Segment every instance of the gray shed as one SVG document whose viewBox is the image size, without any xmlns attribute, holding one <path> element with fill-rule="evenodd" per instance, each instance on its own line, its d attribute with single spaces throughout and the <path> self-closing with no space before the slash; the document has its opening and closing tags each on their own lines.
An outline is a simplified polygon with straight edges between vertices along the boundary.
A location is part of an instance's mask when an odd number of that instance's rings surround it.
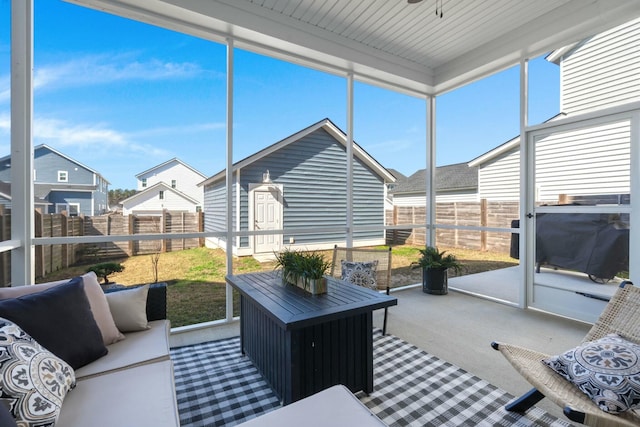
<svg viewBox="0 0 640 427">
<path fill-rule="evenodd" d="M 233 220 L 232 229 L 246 231 L 273 229 L 284 229 L 284 234 L 249 236 L 236 239 L 233 243 L 234 255 L 246 255 L 269 256 L 285 247 L 313 250 L 330 249 L 336 244 L 344 245 L 346 238 L 345 226 L 347 215 L 347 187 L 346 134 L 328 119 L 324 119 L 238 162 L 233 165 Z M 394 176 L 359 146 L 353 143 L 353 246 L 385 244 L 384 222 L 384 208 L 387 184 L 395 181 Z M 204 200 L 205 232 L 225 231 L 226 198 L 225 169 L 199 184 L 204 186 Z M 222 238 L 207 238 L 207 246 L 226 248 L 226 240 Z M 371 227 L 378 230 L 357 230 L 357 227 Z"/>
</svg>

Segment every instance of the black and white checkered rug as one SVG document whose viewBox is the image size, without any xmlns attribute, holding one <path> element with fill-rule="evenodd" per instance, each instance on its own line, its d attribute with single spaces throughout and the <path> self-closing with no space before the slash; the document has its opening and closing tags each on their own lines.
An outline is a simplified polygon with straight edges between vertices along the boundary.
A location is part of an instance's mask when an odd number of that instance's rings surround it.
<svg viewBox="0 0 640 427">
<path fill-rule="evenodd" d="M 374 392 L 369 396 L 359 393 L 359 399 L 389 426 L 569 426 L 569 423 L 551 416 L 539 409 L 533 408 L 524 416 L 507 412 L 502 408 L 514 397 L 489 383 L 394 336 L 382 336 L 379 330 L 374 330 Z M 185 427 L 232 426 L 279 407 L 279 401 L 250 360 L 240 354 L 239 337 L 173 349 L 171 355 L 174 362 L 176 389 L 181 425 Z"/>
</svg>

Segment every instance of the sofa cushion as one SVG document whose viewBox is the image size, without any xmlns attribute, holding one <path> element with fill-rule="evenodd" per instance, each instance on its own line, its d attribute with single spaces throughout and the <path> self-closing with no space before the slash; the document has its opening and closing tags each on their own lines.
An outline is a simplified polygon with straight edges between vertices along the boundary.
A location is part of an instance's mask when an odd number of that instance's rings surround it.
<svg viewBox="0 0 640 427">
<path fill-rule="evenodd" d="M 362 403 L 343 385 L 336 385 L 313 395 L 238 425 L 244 427 L 297 427 L 301 425 L 308 427 L 343 426 L 372 427 L 381 427 L 386 425 Z"/>
<path fill-rule="evenodd" d="M 94 319 L 82 282 L 82 278 L 75 278 L 68 282 L 40 292 L 0 301 L 0 316 L 13 321 L 44 347 L 65 361 L 75 369 L 85 365 L 105 355 L 108 351 L 103 342 L 102 335 Z"/>
<path fill-rule="evenodd" d="M 129 367 L 161 360 L 165 360 L 169 359 L 169 337 L 170 323 L 168 320 L 150 321 L 150 329 L 138 332 L 127 333 L 125 340 L 113 344 L 108 347 L 109 353 L 105 356 L 83 367 L 76 370 L 76 378 L 81 379 L 104 374 L 112 371 L 121 370 Z"/>
<path fill-rule="evenodd" d="M 118 341 L 124 339 L 124 335 L 119 331 L 114 322 L 107 300 L 94 272 L 90 272 L 81 276 L 84 286 L 84 290 L 87 296 L 93 315 L 102 335 L 104 344 L 108 345 Z M 34 285 L 5 288 L 0 288 L 0 299 L 16 298 L 25 295 L 43 291 L 52 287 L 69 282 L 69 278 L 64 280 L 50 282 Z"/>
<path fill-rule="evenodd" d="M 123 291 L 111 293 L 108 293 L 106 296 L 114 321 L 118 329 L 122 332 L 132 332 L 144 330 L 149 328 L 146 312 L 147 298 L 149 288 L 148 284 Z"/>
<path fill-rule="evenodd" d="M 76 382 L 73 369 L 69 365 L 39 344 L 23 330 L 13 322 L 4 318 L 0 318 L 0 392 L 0 411 L 7 408 L 14 418 L 24 427 L 53 425 L 56 421 L 63 401 L 69 390 L 74 387 Z M 7 416 L 4 414 L 0 416 L 0 425 L 4 426 L 9 425 L 2 419 Z M 5 404 L 9 405 L 8 409 Z"/>
<path fill-rule="evenodd" d="M 62 426 L 121 427 L 134 426 L 175 427 L 180 425 L 175 392 L 173 366 L 170 359 L 138 366 L 86 379 L 79 380 L 75 390 L 69 394 L 61 411 L 58 423 Z M 128 339 L 121 343 L 127 343 Z"/>
</svg>

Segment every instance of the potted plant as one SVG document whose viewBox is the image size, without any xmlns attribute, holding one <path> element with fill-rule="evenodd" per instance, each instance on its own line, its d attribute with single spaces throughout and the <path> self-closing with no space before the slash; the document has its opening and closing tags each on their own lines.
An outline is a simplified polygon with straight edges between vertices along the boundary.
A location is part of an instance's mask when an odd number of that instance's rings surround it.
<svg viewBox="0 0 640 427">
<path fill-rule="evenodd" d="M 325 275 L 331 265 L 321 254 L 314 252 L 305 252 L 288 249 L 276 254 L 276 267 L 282 271 L 282 276 L 283 282 L 297 286 L 315 295 L 326 293 L 327 288 Z"/>
<path fill-rule="evenodd" d="M 418 261 L 412 263 L 410 268 L 422 268 L 423 292 L 431 294 L 443 295 L 448 293 L 448 269 L 453 269 L 458 273 L 462 266 L 453 254 L 446 254 L 446 251 L 439 252 L 438 247 L 428 246 L 419 250 L 421 255 Z"/>
</svg>

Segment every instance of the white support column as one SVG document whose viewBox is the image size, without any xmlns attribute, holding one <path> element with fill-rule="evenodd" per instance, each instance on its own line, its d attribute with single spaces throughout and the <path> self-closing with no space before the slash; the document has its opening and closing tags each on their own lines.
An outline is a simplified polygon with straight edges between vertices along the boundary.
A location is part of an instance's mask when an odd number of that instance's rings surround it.
<svg viewBox="0 0 640 427">
<path fill-rule="evenodd" d="M 12 211 L 11 232 L 12 240 L 20 240 L 20 247 L 11 251 L 11 283 L 16 284 L 35 284 L 35 252 L 32 242 L 34 235 L 33 151 L 32 130 L 33 106 L 33 88 L 32 84 L 33 66 L 33 0 L 13 0 L 11 4 L 11 179 Z"/>
<path fill-rule="evenodd" d="M 533 210 L 533 182 L 534 178 L 531 157 L 533 153 L 527 141 L 526 129 L 528 125 L 528 59 L 522 58 L 520 62 L 520 215 L 519 253 L 520 265 L 520 277 L 518 305 L 521 309 L 527 306 L 528 282 L 533 279 L 533 266 L 535 255 L 530 253 L 534 247 L 532 242 L 535 237 L 533 227 L 533 220 L 527 217 Z"/>
<path fill-rule="evenodd" d="M 233 274 L 233 210 L 232 206 L 233 196 L 233 112 L 234 89 L 233 84 L 234 54 L 234 44 L 232 38 L 227 38 L 227 96 L 226 141 L 227 145 L 226 152 L 226 254 L 226 270 L 227 274 Z M 230 322 L 233 318 L 233 295 L 231 286 L 226 283 L 226 320 Z"/>
<path fill-rule="evenodd" d="M 429 96 L 427 99 L 427 138 L 426 142 L 427 146 L 426 155 L 426 209 L 426 246 L 434 246 L 436 243 L 435 238 L 436 206 L 435 188 L 436 150 L 436 100 L 434 96 Z"/>
<path fill-rule="evenodd" d="M 346 197 L 347 201 L 346 214 L 347 229 L 346 242 L 346 247 L 353 247 L 353 159 L 353 126 L 354 78 L 351 72 L 347 77 L 347 145 L 346 149 L 347 165 L 346 188 Z"/>
<path fill-rule="evenodd" d="M 632 116 L 630 132 L 630 189 L 631 209 L 630 218 L 629 257 L 630 260 L 636 260 L 640 253 L 640 209 L 634 205 L 640 204 L 640 173 L 640 113 L 635 112 Z M 636 267 L 634 262 L 629 262 L 629 279 L 637 285 L 640 281 L 638 274 L 639 269 Z"/>
</svg>

